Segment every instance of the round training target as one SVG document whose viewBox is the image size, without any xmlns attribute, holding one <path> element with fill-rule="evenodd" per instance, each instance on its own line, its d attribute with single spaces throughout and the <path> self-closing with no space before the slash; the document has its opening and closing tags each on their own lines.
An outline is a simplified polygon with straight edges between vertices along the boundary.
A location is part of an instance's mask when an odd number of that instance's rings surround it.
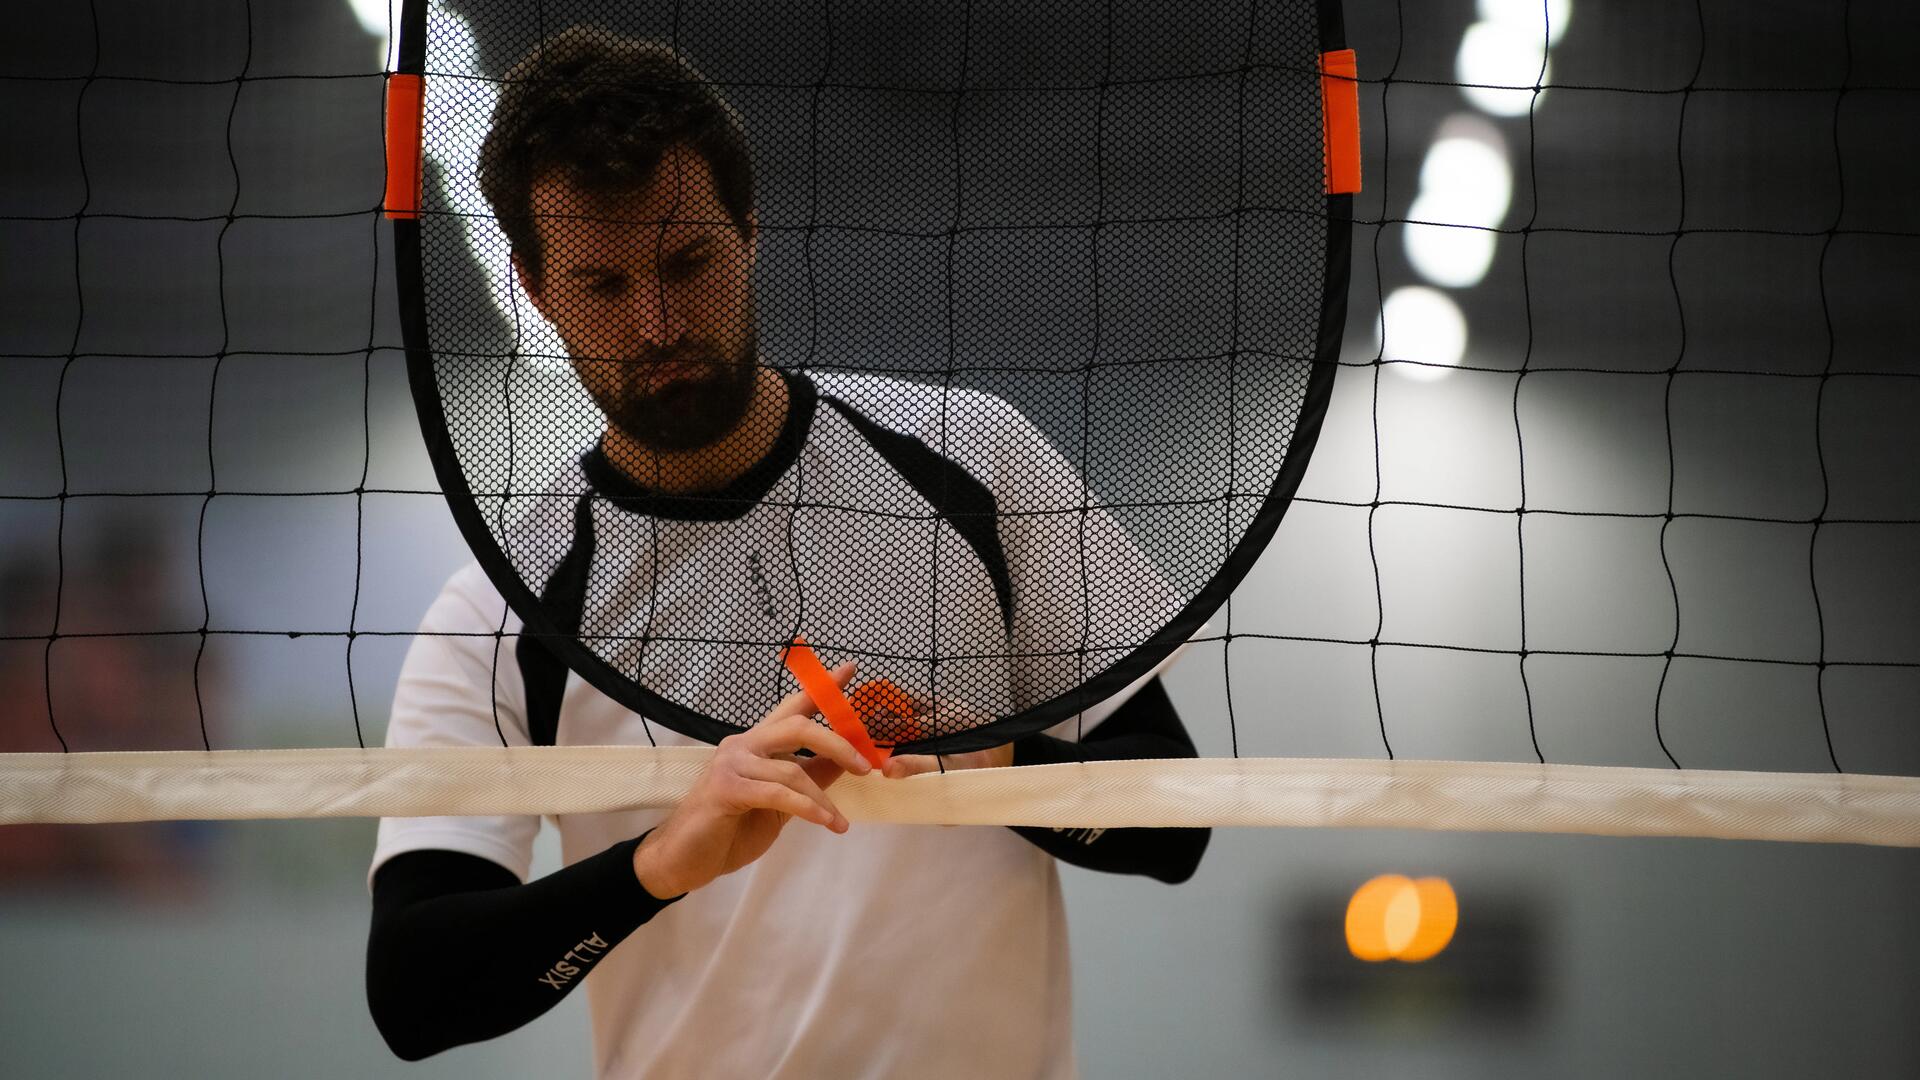
<svg viewBox="0 0 1920 1080">
<path fill-rule="evenodd" d="M 1204 626 L 1272 535 L 1303 474 L 1329 393 L 1344 315 L 1351 188 L 1357 172 L 1351 67 L 1341 69 L 1337 4 L 1243 2 L 896 5 L 417 1 L 407 6 L 389 104 L 390 186 L 413 390 L 439 480 L 482 567 L 524 625 L 500 656 L 528 671 L 528 695 L 558 693 L 569 668 L 616 701 L 683 734 L 712 741 L 752 724 L 795 685 L 782 650 L 802 637 L 826 664 L 860 663 L 848 696 L 877 743 L 948 752 L 1003 742 L 1094 709 L 1156 670 Z"/>
</svg>

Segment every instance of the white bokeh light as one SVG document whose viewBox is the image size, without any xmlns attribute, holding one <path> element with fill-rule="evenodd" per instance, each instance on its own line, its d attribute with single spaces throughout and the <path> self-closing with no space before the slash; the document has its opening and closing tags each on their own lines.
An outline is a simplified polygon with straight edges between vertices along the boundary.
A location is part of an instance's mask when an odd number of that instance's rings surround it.
<svg viewBox="0 0 1920 1080">
<path fill-rule="evenodd" d="M 536 369 L 557 370 L 565 368 L 565 347 L 549 323 L 539 317 L 511 268 L 508 243 L 481 192 L 478 177 L 479 152 L 489 130 L 498 91 L 494 82 L 478 78 L 443 77 L 425 79 L 426 114 L 441 119 L 424 153 L 438 165 L 444 178 L 444 193 L 459 217 L 471 252 L 486 277 L 489 298 L 516 333 L 516 354 Z M 430 70 L 465 71 L 481 53 L 465 18 L 435 0 L 427 51 Z"/>
<path fill-rule="evenodd" d="M 1563 34 L 1571 16 L 1572 0 L 1480 0 L 1477 8 L 1481 19 L 1466 30 L 1456 62 L 1456 77 L 1462 84 L 1461 91 L 1470 103 L 1489 114 L 1503 117 L 1525 115 L 1533 105 L 1537 85 L 1548 84 L 1551 70 L 1550 48 Z"/>
<path fill-rule="evenodd" d="M 1507 152 L 1498 131 L 1488 124 L 1457 116 L 1442 127 L 1439 139 L 1429 148 L 1419 177 L 1423 197 L 1437 197 L 1450 215 L 1446 220 L 1478 225 L 1499 225 L 1511 202 L 1512 181 Z"/>
<path fill-rule="evenodd" d="M 1394 367 L 1405 376 L 1429 382 L 1444 377 L 1465 355 L 1467 340 L 1466 321 L 1459 308 L 1444 291 L 1424 286 L 1404 286 L 1393 291 L 1381 305 L 1381 358 L 1387 362 L 1402 361 Z"/>
<path fill-rule="evenodd" d="M 1530 30 L 1536 38 L 1542 36 L 1541 22 L 1544 15 L 1547 24 L 1545 30 L 1549 45 L 1557 43 L 1563 34 L 1571 13 L 1572 5 L 1570 0 L 1478 0 L 1477 9 L 1480 20 Z"/>
<path fill-rule="evenodd" d="M 1420 174 L 1420 193 L 1410 208 L 1404 243 L 1409 262 L 1425 279 L 1450 288 L 1470 287 L 1484 278 L 1493 259 L 1498 235 L 1492 231 L 1502 223 L 1511 201 L 1512 177 L 1503 141 L 1491 125 L 1460 116 L 1443 125 L 1441 136 L 1429 150 Z"/>
<path fill-rule="evenodd" d="M 379 39 L 378 54 L 386 71 L 394 71 L 397 61 L 397 34 L 392 33 L 398 13 L 394 8 L 400 0 L 347 0 L 348 6 L 362 27 Z"/>
<path fill-rule="evenodd" d="M 1487 113 L 1503 117 L 1525 115 L 1532 104 L 1536 79 L 1544 85 L 1551 69 L 1550 63 L 1543 64 L 1546 44 L 1538 30 L 1493 22 L 1479 22 L 1468 28 L 1463 38 L 1455 74 L 1462 84 L 1461 91 L 1470 103 Z"/>
<path fill-rule="evenodd" d="M 1404 241 L 1407 257 L 1417 271 L 1430 282 L 1451 288 L 1468 287 L 1478 283 L 1490 268 L 1494 253 L 1496 234 L 1487 230 L 1464 227 L 1458 224 L 1414 224 L 1406 226 Z M 1425 198 L 1415 201 L 1410 212 L 1411 217 L 1427 221 L 1443 220 L 1445 216 Z"/>
</svg>

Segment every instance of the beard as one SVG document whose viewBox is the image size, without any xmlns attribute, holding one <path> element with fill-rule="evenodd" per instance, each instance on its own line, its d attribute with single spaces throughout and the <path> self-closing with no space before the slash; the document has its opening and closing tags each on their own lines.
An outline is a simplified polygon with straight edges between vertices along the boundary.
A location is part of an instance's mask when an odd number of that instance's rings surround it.
<svg viewBox="0 0 1920 1080">
<path fill-rule="evenodd" d="M 655 452 L 691 452 L 715 445 L 736 429 L 753 404 L 757 383 L 757 336 L 750 331 L 730 356 L 711 341 L 684 340 L 668 348 L 654 350 L 621 365 L 621 377 L 614 389 L 597 391 L 592 396 L 610 422 L 636 442 Z M 680 369 L 657 385 L 662 369 L 671 365 Z"/>
</svg>

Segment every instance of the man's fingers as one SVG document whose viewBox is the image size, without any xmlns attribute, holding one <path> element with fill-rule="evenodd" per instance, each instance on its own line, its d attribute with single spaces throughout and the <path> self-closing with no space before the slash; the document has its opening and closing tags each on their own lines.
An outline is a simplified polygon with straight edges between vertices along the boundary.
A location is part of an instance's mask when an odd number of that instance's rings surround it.
<svg viewBox="0 0 1920 1080">
<path fill-rule="evenodd" d="M 805 749 L 857 775 L 865 775 L 873 768 L 846 739 L 818 723 L 809 715 L 799 715 L 761 723 L 746 734 L 754 753 L 769 757 Z"/>
<path fill-rule="evenodd" d="M 845 770 L 836 762 L 830 759 L 815 756 L 801 759 L 798 763 L 818 786 L 824 790 L 829 787 L 845 774 Z"/>
<path fill-rule="evenodd" d="M 797 792 L 811 801 L 827 814 L 826 823 L 838 830 L 844 826 L 845 819 L 806 768 L 793 761 L 768 759 L 753 759 L 741 768 L 740 775 L 750 779 L 779 784 Z"/>
<path fill-rule="evenodd" d="M 894 755 L 886 762 L 883 772 L 887 778 L 898 779 L 938 770 L 940 766 L 937 757 L 933 755 Z"/>
<path fill-rule="evenodd" d="M 946 771 L 1007 767 L 1014 763 L 1014 750 L 1010 743 L 984 750 L 937 756 L 931 755 L 898 755 L 890 760 L 884 774 L 890 778 L 899 778 L 942 769 Z"/>
<path fill-rule="evenodd" d="M 838 832 L 846 831 L 848 822 L 836 812 L 830 811 L 798 791 L 778 783 L 739 776 L 735 778 L 733 785 L 743 810 L 764 809 L 811 821 Z"/>
</svg>

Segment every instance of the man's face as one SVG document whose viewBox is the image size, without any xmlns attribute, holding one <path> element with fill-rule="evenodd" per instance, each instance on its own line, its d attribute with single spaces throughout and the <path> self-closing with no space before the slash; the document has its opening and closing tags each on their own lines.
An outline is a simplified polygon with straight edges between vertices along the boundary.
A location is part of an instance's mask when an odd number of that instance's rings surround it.
<svg viewBox="0 0 1920 1080">
<path fill-rule="evenodd" d="M 709 164 L 694 151 L 669 150 L 644 191 L 603 195 L 584 191 L 563 174 L 547 174 L 534 183 L 531 200 L 544 263 L 537 278 L 515 260 L 528 294 L 565 343 L 578 378 L 611 422 L 635 441 L 655 451 L 691 451 L 716 443 L 736 427 L 751 404 L 756 384 L 756 343 L 750 279 L 754 253 L 752 240 L 733 224 L 718 196 Z"/>
</svg>

